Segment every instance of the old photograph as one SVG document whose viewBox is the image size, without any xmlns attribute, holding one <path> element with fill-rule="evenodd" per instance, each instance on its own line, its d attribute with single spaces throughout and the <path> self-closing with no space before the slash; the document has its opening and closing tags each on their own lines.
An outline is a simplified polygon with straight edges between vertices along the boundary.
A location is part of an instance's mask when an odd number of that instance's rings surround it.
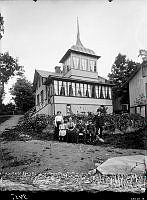
<svg viewBox="0 0 147 200">
<path fill-rule="evenodd" d="M 54 0 L 0 0 L 0 191 L 4 193 L 9 191 L 8 199 L 33 199 L 28 196 L 33 192 L 36 196 L 39 192 L 68 193 L 72 194 L 85 193 L 97 196 L 106 193 L 111 193 L 119 195 L 129 195 L 130 200 L 134 197 L 143 200 L 146 189 L 147 163 L 147 56 L 147 1 L 141 0 Z"/>
</svg>

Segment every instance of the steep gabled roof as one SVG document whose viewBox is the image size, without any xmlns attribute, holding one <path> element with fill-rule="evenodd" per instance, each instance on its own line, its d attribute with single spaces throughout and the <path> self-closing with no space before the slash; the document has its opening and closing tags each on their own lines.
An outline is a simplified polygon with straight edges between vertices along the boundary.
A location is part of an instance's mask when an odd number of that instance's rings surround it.
<svg viewBox="0 0 147 200">
<path fill-rule="evenodd" d="M 56 72 L 52 72 L 43 70 L 36 70 L 37 73 L 42 77 L 46 78 L 50 75 L 54 75 L 55 73 Z"/>
<path fill-rule="evenodd" d="M 41 76 L 42 78 L 46 78 L 50 75 L 54 75 L 56 73 L 52 72 L 43 70 L 36 70 L 35 68 L 34 78 L 33 82 L 33 86 L 34 90 L 36 89 L 38 77 Z"/>
</svg>

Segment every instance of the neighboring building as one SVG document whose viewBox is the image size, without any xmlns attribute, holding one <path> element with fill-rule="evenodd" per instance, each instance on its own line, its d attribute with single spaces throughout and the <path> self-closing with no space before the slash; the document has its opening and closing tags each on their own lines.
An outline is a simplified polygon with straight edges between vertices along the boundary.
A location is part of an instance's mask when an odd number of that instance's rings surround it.
<svg viewBox="0 0 147 200">
<path fill-rule="evenodd" d="M 67 115 L 73 113 L 75 114 L 80 113 L 96 112 L 97 108 L 101 105 L 108 107 L 108 113 L 112 113 L 113 110 L 112 105 L 112 96 L 111 92 L 112 86 L 108 80 L 102 77 L 98 76 L 98 70 L 97 61 L 101 56 L 96 55 L 94 51 L 84 47 L 80 40 L 79 26 L 77 22 L 77 38 L 76 45 L 74 45 L 69 49 L 67 51 L 61 59 L 59 63 L 62 63 L 62 71 L 60 66 L 55 66 L 55 72 L 52 72 L 40 70 L 35 70 L 34 81 L 33 83 L 36 96 L 36 114 L 45 114 L 52 115 L 56 114 L 59 109 L 63 115 Z"/>
<path fill-rule="evenodd" d="M 138 66 L 137 70 L 133 73 L 129 80 L 129 87 L 130 105 L 130 113 L 138 113 L 142 115 L 143 117 L 147 117 L 147 62 L 143 62 L 145 63 L 139 66 Z"/>
</svg>

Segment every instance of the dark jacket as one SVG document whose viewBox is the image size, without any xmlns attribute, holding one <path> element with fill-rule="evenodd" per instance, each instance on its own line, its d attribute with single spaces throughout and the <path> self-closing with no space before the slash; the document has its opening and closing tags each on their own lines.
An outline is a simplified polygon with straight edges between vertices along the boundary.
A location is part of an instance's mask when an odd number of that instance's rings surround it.
<svg viewBox="0 0 147 200">
<path fill-rule="evenodd" d="M 100 127 L 104 126 L 104 117 L 102 115 L 98 116 L 100 115 L 95 115 L 94 120 L 95 124 L 97 128 Z"/>
</svg>

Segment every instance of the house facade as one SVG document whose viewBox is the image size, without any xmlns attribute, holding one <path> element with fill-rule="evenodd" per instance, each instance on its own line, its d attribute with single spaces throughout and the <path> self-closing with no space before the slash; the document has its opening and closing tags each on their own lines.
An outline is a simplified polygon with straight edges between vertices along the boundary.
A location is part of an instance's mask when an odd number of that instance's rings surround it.
<svg viewBox="0 0 147 200">
<path fill-rule="evenodd" d="M 143 62 L 145 63 L 140 66 L 139 66 L 135 73 L 132 75 L 129 81 L 129 87 L 130 105 L 130 112 L 133 113 L 138 113 L 142 115 L 143 117 L 147 117 L 147 62 Z"/>
<path fill-rule="evenodd" d="M 67 51 L 63 56 L 60 61 L 63 67 L 55 66 L 55 72 L 52 72 L 40 70 L 35 70 L 34 79 L 33 83 L 36 96 L 36 114 L 40 114 L 55 115 L 57 111 L 61 111 L 63 115 L 75 114 L 80 113 L 96 112 L 97 108 L 101 105 L 107 106 L 107 113 L 113 113 L 112 102 L 112 84 L 106 79 L 98 75 L 98 67 L 97 62 L 100 57 L 94 51 L 84 47 L 80 39 L 79 26 L 77 22 L 77 39 L 76 44 L 71 47 Z"/>
</svg>

